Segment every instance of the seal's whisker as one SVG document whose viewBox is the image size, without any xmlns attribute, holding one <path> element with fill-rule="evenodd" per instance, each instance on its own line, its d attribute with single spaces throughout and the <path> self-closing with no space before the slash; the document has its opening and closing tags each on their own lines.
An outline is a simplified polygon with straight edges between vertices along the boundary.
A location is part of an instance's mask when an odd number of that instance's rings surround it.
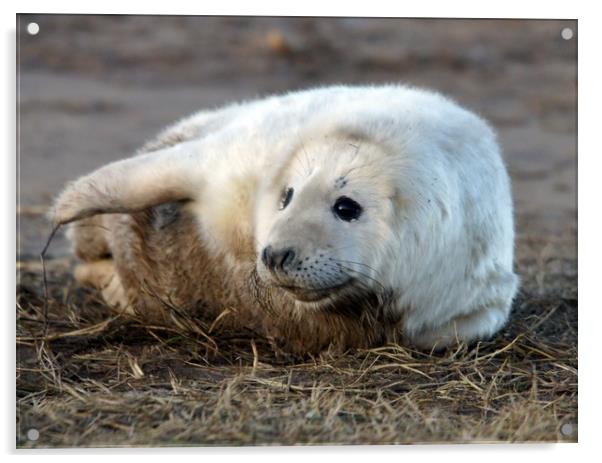
<svg viewBox="0 0 602 463">
<path fill-rule="evenodd" d="M 358 275 L 368 279 L 374 282 L 379 285 L 382 290 L 386 290 L 386 288 L 384 284 L 383 284 L 378 280 L 363 272 L 341 265 L 341 269 L 346 272 L 352 272 L 352 274 L 351 275 L 347 273 L 348 276 L 352 277 Z"/>
<path fill-rule="evenodd" d="M 304 176 L 308 176 L 311 172 L 311 164 L 308 153 L 302 140 L 300 136 L 297 133 L 297 137 L 299 141 L 300 147 L 295 154 L 295 157 L 306 171 Z M 302 160 L 298 157 L 301 152 L 304 155 L 305 159 L 305 163 L 301 161 Z"/>
<path fill-rule="evenodd" d="M 336 263 L 347 264 L 353 264 L 368 268 L 376 273 L 378 273 L 378 272 L 375 268 L 363 263 L 359 262 L 345 260 L 339 259 L 334 259 L 332 260 Z"/>
</svg>

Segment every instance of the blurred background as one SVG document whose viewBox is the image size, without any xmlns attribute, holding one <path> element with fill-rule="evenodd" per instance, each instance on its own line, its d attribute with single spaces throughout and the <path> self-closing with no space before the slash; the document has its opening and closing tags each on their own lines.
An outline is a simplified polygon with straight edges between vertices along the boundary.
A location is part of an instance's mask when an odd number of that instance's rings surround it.
<svg viewBox="0 0 602 463">
<path fill-rule="evenodd" d="M 513 183 L 519 237 L 546 236 L 552 248 L 555 237 L 570 236 L 570 257 L 576 258 L 576 160 L 577 22 L 549 20 L 478 20 L 315 18 L 23 15 L 18 16 L 18 101 L 19 121 L 20 237 L 19 254 L 26 259 L 39 253 L 48 230 L 41 213 L 66 182 L 112 160 L 126 157 L 163 127 L 195 110 L 267 94 L 320 85 L 401 82 L 438 90 L 487 118 L 497 130 Z M 66 253 L 65 242 L 60 239 L 51 248 L 55 256 Z M 38 35 L 28 35 L 27 25 L 34 21 L 40 26 Z"/>
</svg>

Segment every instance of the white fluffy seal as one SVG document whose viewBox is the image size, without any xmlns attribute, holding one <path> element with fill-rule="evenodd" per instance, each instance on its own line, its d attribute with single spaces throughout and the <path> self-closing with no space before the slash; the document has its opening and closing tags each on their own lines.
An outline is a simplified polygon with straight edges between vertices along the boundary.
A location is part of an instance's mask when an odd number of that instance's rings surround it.
<svg viewBox="0 0 602 463">
<path fill-rule="evenodd" d="M 55 225 L 84 219 L 90 224 L 102 222 L 102 227 L 72 227 L 71 234 L 77 254 L 86 261 L 75 275 L 102 288 L 107 300 L 147 316 L 173 304 L 222 321 L 224 308 L 233 314 L 231 324 L 249 326 L 288 345 L 292 350 L 313 351 L 335 344 L 342 348 L 369 345 L 395 340 L 430 349 L 461 341 L 470 342 L 491 336 L 506 323 L 519 280 L 513 272 L 514 229 L 510 182 L 493 132 L 483 120 L 439 94 L 398 85 L 371 87 L 330 87 L 296 92 L 194 114 L 164 131 L 133 157 L 104 166 L 68 185 L 58 198 L 51 213 Z"/>
</svg>

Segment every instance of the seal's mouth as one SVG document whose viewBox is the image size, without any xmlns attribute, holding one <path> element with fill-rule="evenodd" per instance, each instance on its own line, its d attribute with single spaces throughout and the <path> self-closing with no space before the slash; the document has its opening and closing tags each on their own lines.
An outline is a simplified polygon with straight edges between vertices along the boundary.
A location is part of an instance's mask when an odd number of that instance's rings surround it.
<svg viewBox="0 0 602 463">
<path fill-rule="evenodd" d="M 278 285 L 278 287 L 286 291 L 293 296 L 296 300 L 304 302 L 316 302 L 324 299 L 331 298 L 352 284 L 352 280 L 351 279 L 341 284 L 324 288 L 309 288 L 286 285 Z"/>
</svg>

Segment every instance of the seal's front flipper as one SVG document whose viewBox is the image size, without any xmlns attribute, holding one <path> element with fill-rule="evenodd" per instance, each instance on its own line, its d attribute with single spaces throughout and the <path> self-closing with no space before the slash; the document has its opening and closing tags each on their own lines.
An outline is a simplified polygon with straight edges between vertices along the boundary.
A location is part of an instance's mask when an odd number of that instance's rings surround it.
<svg viewBox="0 0 602 463">
<path fill-rule="evenodd" d="M 57 226 L 98 214 L 122 212 L 127 213 L 143 210 L 156 205 L 178 200 L 195 199 L 203 183 L 205 158 L 201 141 L 191 141 L 150 153 L 111 163 L 69 184 L 56 200 L 49 214 L 53 224 Z"/>
<path fill-rule="evenodd" d="M 492 304 L 494 305 L 484 307 L 469 314 L 456 316 L 452 320 L 437 328 L 424 330 L 416 334 L 408 336 L 410 343 L 421 349 L 430 350 L 439 350 L 461 342 L 470 343 L 481 340 L 486 340 L 495 334 L 507 321 L 509 312 L 509 305 Z"/>
</svg>

